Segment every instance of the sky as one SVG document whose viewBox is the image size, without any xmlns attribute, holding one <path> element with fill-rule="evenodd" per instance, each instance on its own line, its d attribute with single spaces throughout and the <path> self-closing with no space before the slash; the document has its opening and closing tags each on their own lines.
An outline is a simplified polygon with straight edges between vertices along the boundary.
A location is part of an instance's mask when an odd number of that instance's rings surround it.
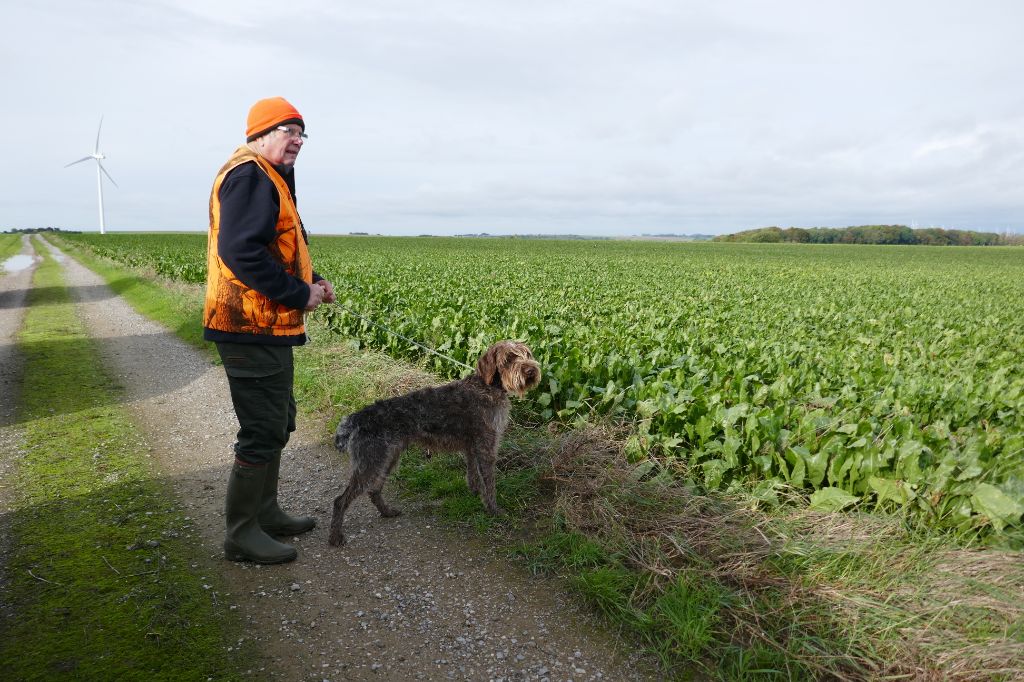
<svg viewBox="0 0 1024 682">
<path fill-rule="evenodd" d="M 376 0 L 370 3 L 341 0 L 36 0 L 4 4 L 5 38 L 0 44 L 1 120 L 7 162 L 0 166 L 0 229 L 46 227 L 99 230 L 95 162 L 66 165 L 92 152 L 101 118 L 100 152 L 117 188 L 103 180 L 107 231 L 207 230 L 209 190 L 217 170 L 243 139 L 248 108 L 261 97 L 284 96 L 303 114 L 309 136 L 296 165 L 299 209 L 309 233 L 440 234 L 719 234 L 772 225 L 812 227 L 881 224 L 1024 232 L 1024 4 L 1015 0 L 688 2 L 681 0 Z"/>
</svg>

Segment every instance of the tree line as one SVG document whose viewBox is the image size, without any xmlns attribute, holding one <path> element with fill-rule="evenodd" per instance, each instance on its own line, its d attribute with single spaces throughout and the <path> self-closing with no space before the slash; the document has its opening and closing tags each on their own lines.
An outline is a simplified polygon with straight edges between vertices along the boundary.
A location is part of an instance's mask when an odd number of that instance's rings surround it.
<svg viewBox="0 0 1024 682">
<path fill-rule="evenodd" d="M 903 225 L 865 225 L 840 228 L 826 228 L 822 227 L 806 228 L 793 227 L 785 228 L 774 226 L 743 231 L 715 237 L 713 241 L 773 243 L 857 244 L 890 244 L 956 246 L 992 246 L 1024 243 L 1024 237 L 1010 233 L 999 233 L 937 228 L 914 229 Z"/>
<path fill-rule="evenodd" d="M 77 234 L 81 232 L 77 230 L 68 230 L 58 227 L 51 227 L 16 228 L 11 228 L 3 232 L 6 233 L 34 234 L 38 233 L 57 232 Z"/>
</svg>

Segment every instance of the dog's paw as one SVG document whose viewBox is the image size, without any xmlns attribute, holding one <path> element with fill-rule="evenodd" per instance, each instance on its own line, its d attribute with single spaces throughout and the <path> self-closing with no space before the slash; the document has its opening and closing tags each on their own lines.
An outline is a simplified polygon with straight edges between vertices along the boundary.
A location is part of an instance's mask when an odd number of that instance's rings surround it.
<svg viewBox="0 0 1024 682">
<path fill-rule="evenodd" d="M 504 517 L 508 515 L 507 511 L 501 506 L 496 505 L 493 507 L 487 509 L 488 514 L 497 517 Z"/>
<path fill-rule="evenodd" d="M 402 511 L 393 507 L 389 507 L 380 511 L 381 516 L 385 518 L 392 518 L 397 517 L 402 515 Z"/>
<path fill-rule="evenodd" d="M 337 547 L 342 546 L 346 544 L 346 539 L 342 532 L 337 532 L 332 531 L 329 536 L 328 541 L 329 546 Z"/>
</svg>

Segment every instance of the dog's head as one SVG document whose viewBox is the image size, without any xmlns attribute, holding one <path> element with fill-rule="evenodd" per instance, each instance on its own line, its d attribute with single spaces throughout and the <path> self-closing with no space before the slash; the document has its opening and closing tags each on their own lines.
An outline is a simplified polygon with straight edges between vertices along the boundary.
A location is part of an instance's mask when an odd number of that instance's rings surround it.
<svg viewBox="0 0 1024 682">
<path fill-rule="evenodd" d="M 530 350 L 524 343 L 513 341 L 500 341 L 489 347 L 479 359 L 477 363 L 476 371 L 488 385 L 496 386 L 500 381 L 500 386 L 507 392 L 521 397 L 539 384 L 541 376 L 540 369 Z"/>
</svg>

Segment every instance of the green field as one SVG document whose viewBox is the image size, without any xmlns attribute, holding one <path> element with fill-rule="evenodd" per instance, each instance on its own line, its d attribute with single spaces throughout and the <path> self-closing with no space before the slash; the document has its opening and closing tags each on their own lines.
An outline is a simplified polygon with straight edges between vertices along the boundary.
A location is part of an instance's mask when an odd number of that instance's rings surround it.
<svg viewBox="0 0 1024 682">
<path fill-rule="evenodd" d="M 529 342 L 545 371 L 545 381 L 528 399 L 538 416 L 569 422 L 607 416 L 633 423 L 632 457 L 658 457 L 700 488 L 751 492 L 768 506 L 795 489 L 816 509 L 879 508 L 1011 546 L 1024 546 L 1024 365 L 1024 248 L 977 248 L 561 241 L 497 239 L 314 237 L 311 250 L 317 272 L 334 281 L 343 307 L 325 307 L 311 322 L 314 337 L 327 329 L 403 358 L 421 357 L 420 350 L 343 309 L 347 308 L 469 364 L 487 344 L 505 337 Z M 173 279 L 199 283 L 205 278 L 205 234 L 90 234 L 68 236 L 122 263 L 149 268 Z M 460 367 L 432 357 L 427 365 L 442 375 L 456 376 Z"/>
</svg>

